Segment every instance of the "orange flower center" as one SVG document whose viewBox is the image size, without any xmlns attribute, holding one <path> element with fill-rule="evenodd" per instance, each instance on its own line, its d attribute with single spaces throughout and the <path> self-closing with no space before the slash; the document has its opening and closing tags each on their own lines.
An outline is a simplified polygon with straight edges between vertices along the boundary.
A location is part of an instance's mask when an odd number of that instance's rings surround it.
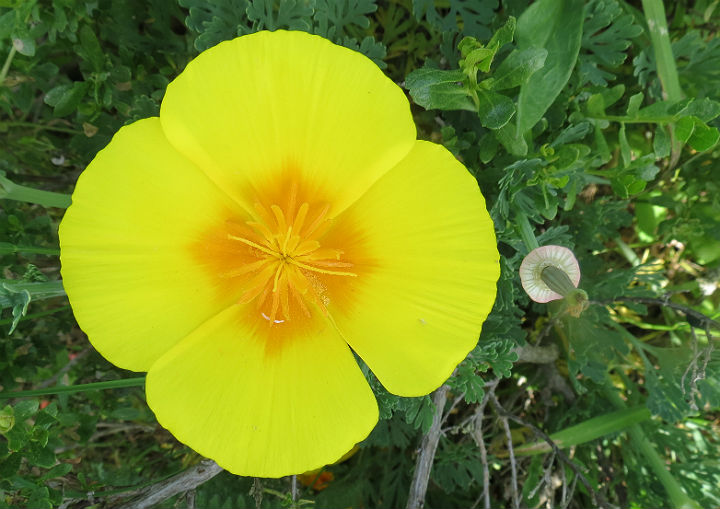
<svg viewBox="0 0 720 509">
<path fill-rule="evenodd" d="M 246 283 L 238 303 L 253 302 L 263 318 L 273 324 L 283 323 L 292 319 L 291 303 L 295 303 L 304 316 L 310 317 L 308 302 L 313 302 L 326 314 L 327 297 L 322 279 L 318 276 L 336 276 L 357 277 L 356 273 L 351 271 L 353 264 L 343 260 L 344 250 L 323 247 L 320 241 L 334 223 L 328 218 L 329 204 L 311 207 L 308 202 L 302 202 L 298 208 L 295 204 L 297 193 L 293 192 L 286 207 L 274 204 L 267 207 L 258 202 L 254 204 L 254 218 L 243 225 L 231 224 L 227 238 L 248 248 L 252 256 L 250 260 L 224 273 L 225 277 L 242 277 Z"/>
</svg>

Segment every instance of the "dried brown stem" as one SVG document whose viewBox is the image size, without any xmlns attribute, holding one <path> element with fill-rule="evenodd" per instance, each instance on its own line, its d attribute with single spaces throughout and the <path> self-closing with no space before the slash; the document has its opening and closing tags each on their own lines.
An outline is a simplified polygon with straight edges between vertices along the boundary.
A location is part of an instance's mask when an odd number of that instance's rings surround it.
<svg viewBox="0 0 720 509">
<path fill-rule="evenodd" d="M 433 402 L 436 410 L 433 419 L 432 424 L 430 428 L 423 438 L 421 443 L 420 452 L 417 458 L 407 504 L 407 509 L 422 509 L 424 506 L 424 502 L 430 475 L 431 469 L 441 434 L 441 427 L 445 405 L 449 388 L 447 385 L 444 385 L 436 390 L 433 397 Z"/>
<path fill-rule="evenodd" d="M 201 485 L 220 473 L 223 469 L 211 460 L 205 460 L 177 475 L 149 486 L 140 491 L 140 496 L 119 507 L 118 509 L 147 509 L 177 494 L 190 491 Z"/>
</svg>

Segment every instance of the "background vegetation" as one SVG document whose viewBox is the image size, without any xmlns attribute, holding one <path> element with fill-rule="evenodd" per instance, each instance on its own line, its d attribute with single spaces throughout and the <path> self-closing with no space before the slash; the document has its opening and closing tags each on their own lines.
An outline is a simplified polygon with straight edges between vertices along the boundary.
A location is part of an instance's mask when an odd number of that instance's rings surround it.
<svg viewBox="0 0 720 509">
<path fill-rule="evenodd" d="M 663 10 L 660 0 L 391 0 L 0 0 L 0 299 L 0 391 L 0 507 L 143 507 L 160 482 L 185 471 L 195 481 L 160 503 L 159 507 L 399 507 L 424 503 L 428 507 L 720 507 L 720 351 L 717 347 L 720 267 L 720 178 L 717 120 L 720 110 L 720 1 L 669 1 Z M 112 366 L 95 352 L 75 323 L 59 280 L 57 226 L 79 173 L 122 125 L 158 113 L 165 87 L 195 55 L 221 41 L 260 29 L 304 29 L 365 53 L 410 93 L 420 137 L 445 144 L 478 179 L 495 222 L 503 265 L 497 300 L 475 349 L 441 390 L 424 398 L 403 399 L 390 395 L 368 374 L 380 401 L 382 422 L 350 459 L 309 475 L 276 480 L 241 478 L 223 472 L 202 484 L 198 479 L 200 457 L 159 427 L 145 402 L 135 375 Z M 517 270 L 524 255 L 537 245 L 558 244 L 573 248 L 582 268 L 581 286 L 590 294 L 591 307 L 577 319 L 564 312 L 563 305 L 534 305 L 521 288 Z M 100 382 L 115 389 L 76 386 L 56 395 L 60 387 Z"/>
</svg>

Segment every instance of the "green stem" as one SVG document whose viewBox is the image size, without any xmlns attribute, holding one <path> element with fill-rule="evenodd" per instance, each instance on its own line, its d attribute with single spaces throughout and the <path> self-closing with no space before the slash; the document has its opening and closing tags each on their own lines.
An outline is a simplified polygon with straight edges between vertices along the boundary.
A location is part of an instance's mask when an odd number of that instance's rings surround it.
<svg viewBox="0 0 720 509">
<path fill-rule="evenodd" d="M 622 254 L 628 261 L 634 267 L 640 266 L 641 262 L 637 255 L 632 250 L 621 238 L 618 237 L 614 239 L 619 249 Z"/>
<path fill-rule="evenodd" d="M 49 310 L 44 311 L 23 316 L 20 320 L 25 320 L 38 318 L 56 313 L 71 308 L 68 304 L 67 306 L 63 306 Z M 14 318 L 6 319 L 0 320 L 0 325 L 6 325 L 14 323 Z"/>
<path fill-rule="evenodd" d="M 71 203 L 71 195 L 40 190 L 29 187 L 16 184 L 4 176 L 4 173 L 0 172 L 0 199 L 7 199 L 29 203 L 32 203 L 47 207 L 67 208 Z"/>
<path fill-rule="evenodd" d="M 145 376 L 140 377 L 116 380 L 104 382 L 99 382 L 66 386 L 59 386 L 42 389 L 12 392 L 0 392 L 0 400 L 30 397 L 37 396 L 43 396 L 66 393 L 75 393 L 99 390 L 134 387 L 139 387 L 145 385 Z"/>
<path fill-rule="evenodd" d="M 642 0 L 642 4 L 649 30 L 656 61 L 658 75 L 667 99 L 671 101 L 676 101 L 682 99 L 683 95 L 680 85 L 674 57 L 672 51 L 664 6 L 662 0 Z"/>
<path fill-rule="evenodd" d="M 61 281 L 35 282 L 20 282 L 13 280 L 0 280 L 0 289 L 7 288 L 12 293 L 21 293 L 25 291 L 29 292 L 30 296 L 32 300 L 39 300 L 66 295 L 64 288 Z M 14 304 L 8 297 L 0 293 L 0 308 L 12 307 Z"/>
<path fill-rule="evenodd" d="M 644 433 L 639 424 L 634 424 L 627 429 L 628 433 L 634 448 L 642 454 L 652 470 L 665 489 L 674 508 L 684 508 L 701 509 L 701 506 L 693 499 L 687 495 L 680 484 L 672 475 L 668 470 L 665 462 L 655 449 Z M 608 375 L 606 375 L 606 394 L 615 407 L 619 409 L 623 409 L 627 408 L 626 404 L 615 390 Z"/>
<path fill-rule="evenodd" d="M 57 248 L 49 248 L 29 246 L 21 246 L 10 244 L 11 243 L 0 242 L 0 254 L 21 253 L 52 255 L 58 256 L 60 254 L 60 250 Z"/>
<path fill-rule="evenodd" d="M 526 214 L 519 212 L 516 215 L 516 225 L 519 231 L 519 233 L 528 251 L 531 251 L 539 247 L 538 242 L 534 234 L 532 227 Z"/>
<path fill-rule="evenodd" d="M 12 61 L 17 51 L 14 45 L 13 45 L 8 55 L 0 72 L 0 87 L 3 84 L 9 70 Z"/>
<path fill-rule="evenodd" d="M 611 115 L 605 115 L 601 116 L 595 115 L 586 117 L 584 118 L 595 120 L 605 120 L 615 122 L 619 122 L 631 124 L 659 124 L 663 125 L 675 122 L 679 119 L 675 116 L 651 117 L 646 117 L 638 118 L 625 116 Z"/>
<path fill-rule="evenodd" d="M 83 131 L 75 129 L 38 124 L 30 122 L 2 122 L 0 126 L 11 127 L 24 127 L 36 129 L 41 130 L 46 130 L 58 132 L 62 133 L 75 134 L 84 134 Z"/>
</svg>

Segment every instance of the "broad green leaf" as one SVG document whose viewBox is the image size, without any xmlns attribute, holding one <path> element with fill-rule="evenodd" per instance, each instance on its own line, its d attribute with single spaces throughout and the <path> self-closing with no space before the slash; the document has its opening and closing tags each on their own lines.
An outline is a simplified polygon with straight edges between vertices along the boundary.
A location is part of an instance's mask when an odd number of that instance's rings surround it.
<svg viewBox="0 0 720 509">
<path fill-rule="evenodd" d="M 543 67 L 547 56 L 547 51 L 543 48 L 528 48 L 520 51 L 515 50 L 511 53 L 503 61 L 491 77 L 483 81 L 480 85 L 495 91 L 503 90 L 513 88 L 524 84 L 530 77 L 535 72 Z"/>
<path fill-rule="evenodd" d="M 492 132 L 488 131 L 483 136 L 480 141 L 478 146 L 479 156 L 482 163 L 486 164 L 492 160 L 495 156 L 497 152 L 499 143 L 497 138 Z"/>
<path fill-rule="evenodd" d="M 515 112 L 515 104 L 509 97 L 491 91 L 480 88 L 477 90 L 478 102 L 478 114 L 483 126 L 490 129 L 499 129 L 508 123 Z"/>
<path fill-rule="evenodd" d="M 506 149 L 510 154 L 521 157 L 526 155 L 528 151 L 528 145 L 523 135 L 519 135 L 516 127 L 513 122 L 509 122 L 495 132 L 497 139 Z"/>
<path fill-rule="evenodd" d="M 407 76 L 405 83 L 413 100 L 419 105 L 427 109 L 459 110 L 478 111 L 469 95 L 464 83 L 465 75 L 461 70 L 454 70 L 450 71 L 428 68 L 422 68 L 414 71 Z"/>
<path fill-rule="evenodd" d="M 27 35 L 17 35 L 12 38 L 13 46 L 16 50 L 19 53 L 26 56 L 31 57 L 35 55 L 36 47 L 35 42 L 32 38 Z"/>
<path fill-rule="evenodd" d="M 44 101 L 49 105 L 54 107 L 53 115 L 57 117 L 66 116 L 74 112 L 86 94 L 89 88 L 89 83 L 84 82 L 76 82 L 71 85 L 69 84 L 61 85 L 50 90 L 45 96 Z"/>
<path fill-rule="evenodd" d="M 550 435 L 551 440 L 560 448 L 565 448 L 586 443 L 612 433 L 616 433 L 623 430 L 632 425 L 649 419 L 651 415 L 649 409 L 642 407 L 630 408 L 595 417 L 576 425 L 564 429 Z M 532 455 L 550 452 L 551 448 L 544 440 L 520 446 L 515 448 L 515 453 L 519 455 Z"/>
<path fill-rule="evenodd" d="M 539 121 L 567 83 L 577 60 L 582 35 L 583 17 L 583 0 L 539 0 L 528 7 L 518 19 L 516 39 L 519 51 L 534 47 L 546 49 L 548 53 L 543 67 L 532 75 L 521 87 L 518 101 L 517 124 L 518 135 L 529 130 Z"/>
<path fill-rule="evenodd" d="M 80 46 L 79 52 L 81 57 L 85 60 L 89 62 L 93 70 L 97 72 L 104 70 L 105 64 L 105 57 L 97 37 L 91 28 L 87 25 L 83 25 L 79 32 Z"/>
<path fill-rule="evenodd" d="M 720 138 L 720 133 L 717 128 L 708 126 L 698 118 L 695 118 L 695 127 L 690 137 L 687 142 L 690 147 L 699 152 L 707 150 L 715 146 Z"/>
<path fill-rule="evenodd" d="M 680 142 L 685 143 L 687 142 L 693 133 L 695 126 L 695 120 L 690 116 L 686 116 L 688 117 L 683 117 L 678 120 L 675 125 L 675 135 Z"/>
</svg>

